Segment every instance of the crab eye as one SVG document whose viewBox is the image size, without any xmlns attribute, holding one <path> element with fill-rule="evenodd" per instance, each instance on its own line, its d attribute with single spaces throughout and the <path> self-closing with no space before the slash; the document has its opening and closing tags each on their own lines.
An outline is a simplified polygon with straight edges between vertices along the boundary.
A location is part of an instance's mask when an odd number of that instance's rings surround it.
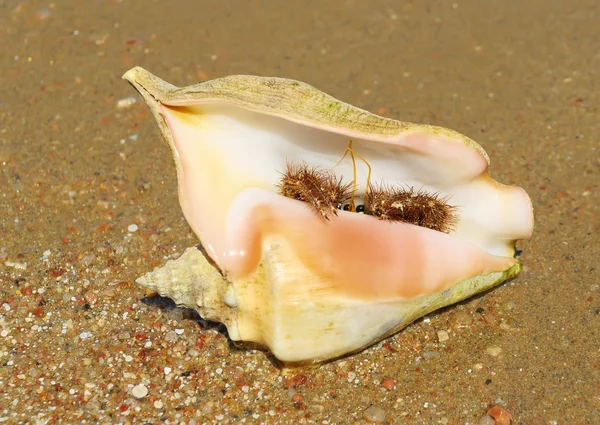
<svg viewBox="0 0 600 425">
<path fill-rule="evenodd" d="M 346 203 L 346 204 L 341 205 L 339 209 L 346 211 L 349 211 L 350 209 L 350 204 Z"/>
<path fill-rule="evenodd" d="M 363 213 L 365 212 L 365 208 L 363 204 L 361 204 L 356 206 L 356 212 L 359 213 Z"/>
</svg>

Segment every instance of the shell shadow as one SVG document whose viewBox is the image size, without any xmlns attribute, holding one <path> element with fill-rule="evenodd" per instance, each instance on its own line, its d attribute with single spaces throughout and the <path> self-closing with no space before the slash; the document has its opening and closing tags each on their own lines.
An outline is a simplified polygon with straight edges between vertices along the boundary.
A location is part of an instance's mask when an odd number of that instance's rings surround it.
<svg viewBox="0 0 600 425">
<path fill-rule="evenodd" d="M 202 331 L 213 330 L 225 336 L 230 350 L 234 351 L 241 352 L 251 349 L 263 352 L 271 364 L 279 369 L 283 365 L 262 345 L 250 342 L 238 341 L 233 341 L 229 336 L 226 326 L 219 322 L 203 319 L 196 310 L 189 308 L 178 306 L 171 298 L 160 296 L 158 294 L 150 297 L 146 296 L 139 301 L 149 307 L 156 308 L 165 314 L 171 320 L 177 321 L 190 320 L 197 323 Z"/>
<path fill-rule="evenodd" d="M 203 330 L 215 330 L 225 335 L 229 339 L 226 327 L 221 323 L 204 319 L 200 316 L 196 310 L 189 308 L 178 306 L 171 298 L 160 296 L 158 294 L 150 297 L 146 296 L 139 301 L 142 303 L 153 308 L 157 308 L 162 312 L 168 316 L 170 320 L 179 321 L 186 320 L 190 320 L 198 323 Z"/>
</svg>

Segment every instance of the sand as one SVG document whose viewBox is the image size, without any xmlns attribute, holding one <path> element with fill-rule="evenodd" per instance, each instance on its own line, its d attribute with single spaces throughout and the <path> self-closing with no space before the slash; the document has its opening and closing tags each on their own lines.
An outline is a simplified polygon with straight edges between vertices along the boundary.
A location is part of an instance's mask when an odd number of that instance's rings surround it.
<svg viewBox="0 0 600 425">
<path fill-rule="evenodd" d="M 598 6 L 589 1 L 364 1 L 93 1 L 53 1 L 0 1 L 0 226 L 0 424 L 154 423 L 361 424 L 368 420 L 392 424 L 479 424 L 487 409 L 498 404 L 513 414 L 513 424 L 599 424 L 600 296 L 598 233 L 600 229 L 599 92 Z M 136 64 L 179 86 L 234 73 L 282 76 L 305 81 L 345 101 L 395 119 L 441 125 L 460 131 L 481 143 L 491 157 L 491 174 L 501 182 L 523 186 L 533 200 L 537 224 L 532 239 L 519 244 L 524 270 L 517 278 L 491 291 L 423 319 L 364 352 L 316 368 L 282 373 L 264 352 L 234 348 L 221 327 L 206 324 L 191 311 L 179 309 L 164 299 L 149 299 L 133 280 L 198 242 L 183 218 L 177 200 L 174 166 L 148 109 L 120 75 Z"/>
</svg>

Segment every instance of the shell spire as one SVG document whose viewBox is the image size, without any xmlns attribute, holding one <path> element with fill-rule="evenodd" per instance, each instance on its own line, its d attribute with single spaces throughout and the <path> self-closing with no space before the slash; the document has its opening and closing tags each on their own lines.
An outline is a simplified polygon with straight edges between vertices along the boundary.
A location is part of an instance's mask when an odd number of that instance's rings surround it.
<svg viewBox="0 0 600 425">
<path fill-rule="evenodd" d="M 159 293 L 161 296 L 170 298 L 178 305 L 196 309 L 203 319 L 217 321 L 225 324 L 229 328 L 234 329 L 230 314 L 228 312 L 231 308 L 226 304 L 226 300 L 233 305 L 232 296 L 230 286 L 217 268 L 207 256 L 201 246 L 187 248 L 183 254 L 176 259 L 168 261 L 165 265 L 152 271 L 137 279 L 136 282 L 146 288 Z"/>
</svg>

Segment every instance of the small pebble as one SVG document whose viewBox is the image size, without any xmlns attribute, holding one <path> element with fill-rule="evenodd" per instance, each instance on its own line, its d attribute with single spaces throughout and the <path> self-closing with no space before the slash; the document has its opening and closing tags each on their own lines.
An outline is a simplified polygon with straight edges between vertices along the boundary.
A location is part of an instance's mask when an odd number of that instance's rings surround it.
<svg viewBox="0 0 600 425">
<path fill-rule="evenodd" d="M 126 331 L 124 331 L 118 334 L 118 339 L 121 340 L 125 340 L 130 339 L 130 333 Z"/>
<path fill-rule="evenodd" d="M 364 416 L 367 421 L 373 423 L 383 423 L 385 420 L 385 413 L 383 409 L 374 405 L 369 406 L 364 412 Z"/>
<path fill-rule="evenodd" d="M 495 420 L 487 414 L 484 414 L 480 419 L 478 423 L 478 425 L 495 425 Z"/>
<path fill-rule="evenodd" d="M 394 389 L 396 385 L 394 380 L 390 378 L 386 378 L 382 380 L 382 385 L 387 391 L 392 390 Z"/>
<path fill-rule="evenodd" d="M 117 100 L 117 105 L 116 105 L 118 109 L 125 109 L 130 107 L 135 104 L 137 99 L 134 97 L 128 97 Z"/>
<path fill-rule="evenodd" d="M 138 230 L 138 226 L 136 224 L 133 224 L 129 225 L 127 229 L 128 231 L 128 232 L 132 233 L 137 231 Z"/>
<path fill-rule="evenodd" d="M 437 333 L 438 338 L 439 342 L 444 342 L 448 340 L 449 339 L 449 335 L 447 331 L 441 330 L 440 329 Z"/>
<path fill-rule="evenodd" d="M 131 392 L 133 396 L 139 399 L 144 397 L 148 394 L 148 390 L 146 386 L 145 386 L 141 384 L 139 385 L 134 386 Z"/>
<path fill-rule="evenodd" d="M 168 342 L 175 342 L 179 338 L 176 332 L 174 331 L 168 331 L 165 336 L 165 340 Z"/>
<path fill-rule="evenodd" d="M 153 404 L 156 409 L 161 409 L 163 406 L 163 402 L 159 400 L 156 400 Z"/>
<path fill-rule="evenodd" d="M 94 292 L 90 292 L 92 291 L 85 293 L 84 298 L 85 300 L 88 304 L 93 305 L 98 301 L 98 295 Z"/>
<path fill-rule="evenodd" d="M 290 378 L 288 379 L 286 383 L 287 388 L 294 388 L 299 386 L 305 384 L 308 380 L 307 376 L 303 374 L 297 374 Z"/>
<path fill-rule="evenodd" d="M 502 350 L 501 347 L 489 347 L 487 348 L 486 349 L 486 353 L 490 355 L 495 357 L 499 355 L 500 354 Z"/>
<path fill-rule="evenodd" d="M 487 414 L 493 418 L 495 422 L 495 425 L 511 425 L 512 419 L 512 415 L 505 409 L 499 406 L 495 406 L 488 410 Z"/>
</svg>

